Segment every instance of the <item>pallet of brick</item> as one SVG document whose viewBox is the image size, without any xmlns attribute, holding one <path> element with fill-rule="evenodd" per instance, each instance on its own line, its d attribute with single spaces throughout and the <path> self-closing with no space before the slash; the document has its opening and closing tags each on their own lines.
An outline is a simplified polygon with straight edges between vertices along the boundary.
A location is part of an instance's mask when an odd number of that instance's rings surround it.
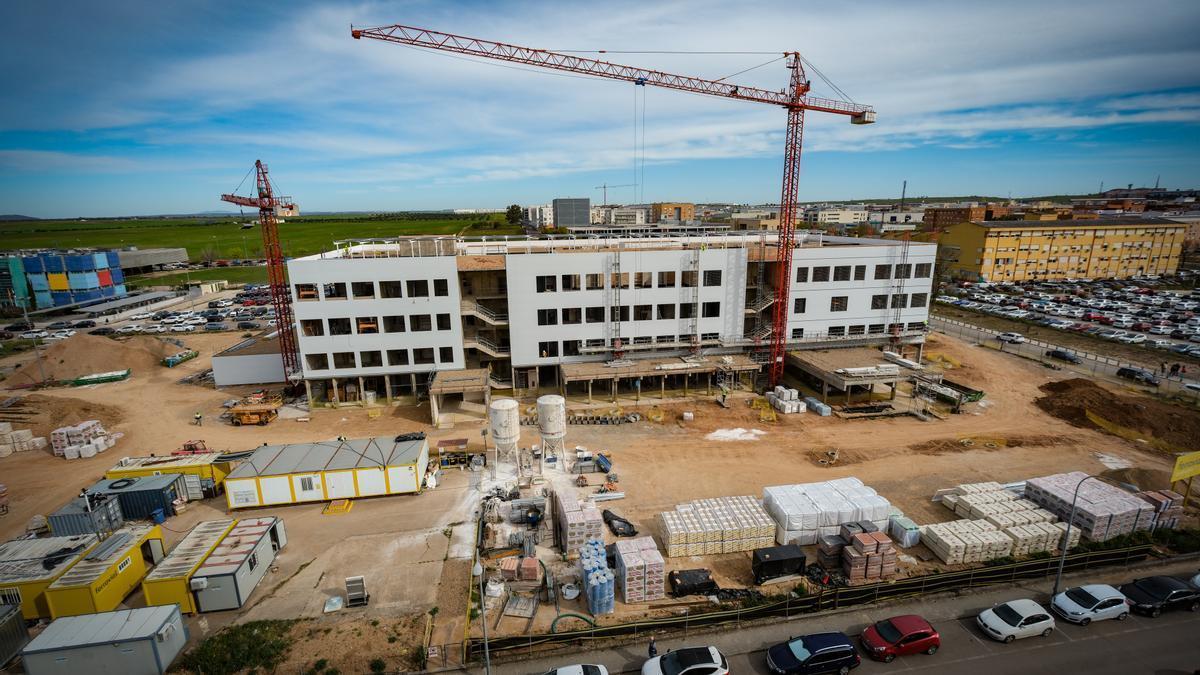
<svg viewBox="0 0 1200 675">
<path fill-rule="evenodd" d="M 1153 521 L 1142 513 L 1152 508 L 1145 501 L 1109 484 L 1098 481 L 1083 482 L 1087 475 L 1080 471 L 1034 478 L 1026 481 L 1025 496 L 1060 518 L 1066 518 L 1070 514 L 1072 500 L 1076 503 L 1074 526 L 1080 527 L 1082 536 L 1094 541 L 1105 541 L 1114 537 L 1129 533 L 1140 527 L 1145 528 Z"/>
<path fill-rule="evenodd" d="M 846 546 L 843 550 L 842 559 L 843 563 L 842 567 L 844 575 L 851 581 L 859 580 L 860 581 L 865 579 L 867 575 L 867 555 L 862 553 L 851 546 Z"/>
<path fill-rule="evenodd" d="M 878 548 L 878 543 L 872 535 L 865 533 L 859 533 L 852 536 L 849 543 L 857 552 L 864 554 L 873 554 L 877 552 Z"/>
<path fill-rule="evenodd" d="M 955 494 L 964 495 L 978 493 L 995 492 L 1003 489 L 1002 485 L 993 481 L 974 483 L 960 484 L 954 487 Z"/>
<path fill-rule="evenodd" d="M 963 562 L 966 545 L 959 537 L 943 524 L 928 525 L 921 531 L 921 540 L 939 559 L 948 564 L 957 564 Z"/>
<path fill-rule="evenodd" d="M 947 494 L 942 497 L 940 502 L 942 506 L 946 508 L 952 512 L 956 512 L 959 496 L 960 495 Z"/>
<path fill-rule="evenodd" d="M 659 600 L 665 598 L 665 586 L 666 576 L 664 559 L 657 549 L 653 548 L 640 551 L 645 567 L 645 601 Z M 646 538 L 652 546 L 653 539 Z"/>
<path fill-rule="evenodd" d="M 1071 550 L 1078 546 L 1081 538 L 1081 534 L 1078 528 L 1073 527 L 1067 533 L 1067 524 L 1063 522 L 1058 522 L 1051 525 L 1060 531 L 1055 543 L 1055 548 L 1061 552 L 1065 545 L 1066 550 Z"/>
<path fill-rule="evenodd" d="M 516 581 L 518 576 L 519 561 L 516 556 L 510 556 L 500 559 L 499 568 L 502 580 L 507 581 Z"/>
</svg>

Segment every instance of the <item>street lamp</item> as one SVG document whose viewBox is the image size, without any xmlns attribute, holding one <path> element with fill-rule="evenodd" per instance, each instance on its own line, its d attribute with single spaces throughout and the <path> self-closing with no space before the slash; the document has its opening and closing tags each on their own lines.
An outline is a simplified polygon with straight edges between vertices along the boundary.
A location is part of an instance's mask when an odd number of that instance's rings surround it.
<svg viewBox="0 0 1200 675">
<path fill-rule="evenodd" d="M 1084 483 L 1091 479 L 1102 481 L 1119 488 L 1125 489 L 1124 485 L 1100 475 L 1088 475 L 1079 481 L 1074 491 L 1071 507 L 1066 523 L 1066 528 L 1062 536 L 1062 550 L 1051 595 L 1052 598 L 1058 594 L 1068 551 L 1071 530 L 1076 512 L 1078 498 L 1080 489 Z"/>
</svg>

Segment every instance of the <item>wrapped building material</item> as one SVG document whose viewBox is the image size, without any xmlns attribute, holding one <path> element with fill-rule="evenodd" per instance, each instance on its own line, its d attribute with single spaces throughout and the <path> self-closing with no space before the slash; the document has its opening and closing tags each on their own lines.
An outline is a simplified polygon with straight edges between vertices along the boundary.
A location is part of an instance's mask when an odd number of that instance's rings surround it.
<svg viewBox="0 0 1200 675">
<path fill-rule="evenodd" d="M 703 555 L 748 551 L 770 545 L 777 534 L 774 521 L 753 496 L 735 496 L 697 500 L 676 506 L 675 511 L 660 512 L 663 541 L 668 557 Z"/>
</svg>

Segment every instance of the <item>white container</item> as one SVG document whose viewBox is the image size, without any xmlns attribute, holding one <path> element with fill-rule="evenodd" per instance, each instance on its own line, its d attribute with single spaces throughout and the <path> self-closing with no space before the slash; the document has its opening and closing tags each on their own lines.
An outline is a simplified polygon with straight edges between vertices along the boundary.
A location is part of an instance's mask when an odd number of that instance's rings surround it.
<svg viewBox="0 0 1200 675">
<path fill-rule="evenodd" d="M 545 439 L 560 439 L 565 436 L 566 430 L 565 398 L 558 395 L 545 395 L 538 398 L 536 403 L 540 436 Z"/>
<path fill-rule="evenodd" d="M 519 405 L 517 401 L 512 399 L 496 399 L 491 402 L 489 409 L 489 420 L 491 432 L 494 440 L 498 443 L 512 444 L 517 442 L 520 436 L 519 415 Z"/>
</svg>

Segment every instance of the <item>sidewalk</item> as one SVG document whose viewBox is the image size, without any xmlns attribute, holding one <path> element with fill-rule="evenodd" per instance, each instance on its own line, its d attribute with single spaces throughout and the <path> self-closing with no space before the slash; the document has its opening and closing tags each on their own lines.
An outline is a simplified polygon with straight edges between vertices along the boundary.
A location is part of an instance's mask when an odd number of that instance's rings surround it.
<svg viewBox="0 0 1200 675">
<path fill-rule="evenodd" d="M 1048 601 L 1054 578 L 1003 584 L 999 587 L 937 594 L 918 600 L 889 602 L 799 617 L 789 621 L 775 619 L 737 629 L 722 627 L 692 631 L 687 635 L 658 636 L 657 643 L 660 654 L 669 649 L 706 644 L 717 646 L 727 657 L 763 650 L 773 644 L 798 634 L 827 631 L 843 631 L 852 636 L 880 618 L 902 614 L 919 614 L 935 625 L 974 615 L 983 609 L 1004 601 L 1020 597 L 1031 597 L 1039 601 Z M 498 658 L 506 662 L 493 661 L 491 670 L 494 675 L 509 675 L 543 673 L 557 667 L 573 663 L 603 664 L 612 673 L 637 672 L 647 657 L 647 634 L 637 640 L 593 650 L 586 648 L 567 648 L 559 655 L 516 661 L 517 655 L 511 653 Z M 1192 557 L 1185 560 L 1153 561 L 1127 568 L 1116 567 L 1064 575 L 1063 587 L 1083 583 L 1106 583 L 1117 585 L 1137 577 L 1164 574 L 1181 576 L 1195 574 L 1200 567 L 1200 558 Z M 481 674 L 485 671 L 481 665 L 471 668 L 472 672 Z"/>
</svg>

